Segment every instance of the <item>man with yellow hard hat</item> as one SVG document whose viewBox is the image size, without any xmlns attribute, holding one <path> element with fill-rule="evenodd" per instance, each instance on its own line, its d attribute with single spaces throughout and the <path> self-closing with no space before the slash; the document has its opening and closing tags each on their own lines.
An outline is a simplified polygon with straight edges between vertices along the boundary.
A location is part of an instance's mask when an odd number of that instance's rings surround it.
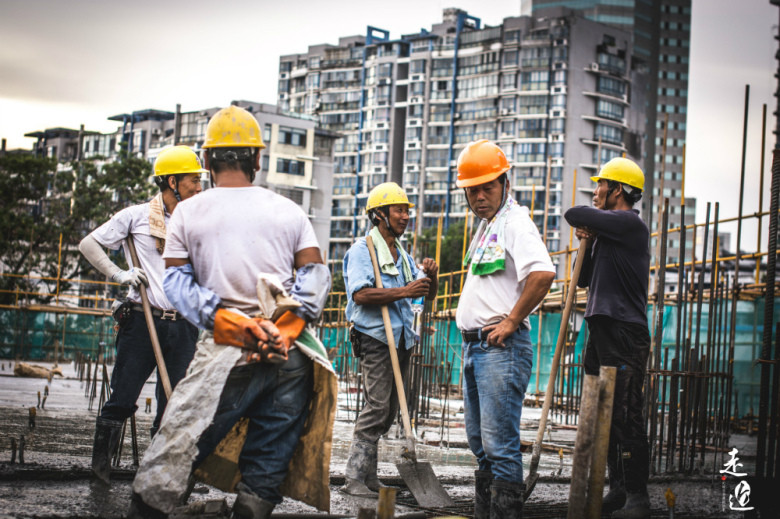
<svg viewBox="0 0 780 519">
<path fill-rule="evenodd" d="M 602 511 L 613 512 L 612 518 L 646 518 L 650 516 L 647 482 L 649 474 L 649 450 L 642 412 L 644 405 L 643 385 L 650 346 L 650 339 L 646 312 L 650 261 L 648 228 L 633 207 L 641 198 L 644 187 L 644 174 L 638 165 L 629 159 L 617 157 L 607 162 L 592 180 L 597 183 L 592 206 L 579 206 L 569 209 L 563 216 L 575 228 L 578 239 L 589 239 L 591 244 L 586 253 L 578 285 L 590 288 L 585 314 L 589 332 L 583 363 L 587 375 L 598 375 L 600 366 L 617 366 L 617 371 L 607 464 L 608 464 L 610 489 L 604 498 Z"/>
<path fill-rule="evenodd" d="M 366 209 L 372 227 L 369 233 L 374 245 L 381 274 L 382 287 L 378 289 L 366 238 L 359 238 L 346 253 L 343 262 L 343 273 L 347 296 L 346 319 L 354 324 L 351 333 L 353 353 L 360 358 L 364 382 L 365 405 L 357 419 L 345 473 L 346 481 L 342 491 L 350 495 L 376 496 L 380 485 L 377 476 L 377 451 L 379 438 L 389 430 L 398 412 L 399 403 L 393 376 L 390 353 L 381 308 L 387 305 L 403 379 L 407 376 L 411 351 L 414 345 L 412 298 L 435 298 L 438 285 L 438 266 L 432 258 L 424 258 L 420 270 L 410 255 L 403 249 L 399 240 L 409 223 L 409 208 L 413 207 L 403 189 L 392 181 L 374 187 L 369 194 Z"/>
<path fill-rule="evenodd" d="M 519 205 L 511 195 L 508 174 L 511 167 L 503 151 L 495 144 L 484 139 L 467 144 L 457 161 L 458 176 L 456 186 L 464 189 L 467 203 L 480 221 L 464 261 L 468 273 L 457 308 L 456 321 L 462 336 L 465 423 L 468 443 L 478 462 L 478 469 L 475 473 L 475 518 L 522 518 L 524 491 L 520 434 L 519 430 L 524 397 L 530 378 L 533 354 L 528 317 L 545 297 L 555 277 L 555 271 L 548 252 L 526 208 Z"/>
<path fill-rule="evenodd" d="M 135 478 L 129 517 L 166 517 L 186 498 L 192 470 L 208 466 L 208 457 L 241 419 L 248 419 L 244 442 L 233 443 L 240 452 L 238 463 L 240 474 L 232 517 L 243 519 L 265 519 L 282 499 L 283 485 L 294 454 L 307 456 L 310 461 L 330 454 L 322 445 L 331 443 L 326 419 L 322 431 L 327 434 L 316 448 L 297 449 L 309 414 L 316 415 L 313 397 L 317 365 L 333 371 L 324 349 L 305 327 L 320 316 L 330 287 L 330 274 L 324 264 L 310 220 L 300 207 L 288 199 L 252 183 L 260 164 L 261 130 L 252 113 L 232 105 L 217 112 L 207 124 L 204 161 L 216 186 L 195 199 L 181 204 L 171 223 L 165 250 L 166 269 L 164 289 L 176 308 L 191 322 L 204 330 L 187 376 L 174 393 L 159 432 L 147 450 Z M 330 501 L 326 482 L 324 490 L 316 487 L 327 506 Z M 305 475 L 315 487 L 322 482 L 314 472 Z"/>
<path fill-rule="evenodd" d="M 161 191 L 149 202 L 125 208 L 82 240 L 78 248 L 92 265 L 112 280 L 130 287 L 127 300 L 113 312 L 119 326 L 116 340 L 117 356 L 111 379 L 111 394 L 97 419 L 91 470 L 101 479 L 108 482 L 110 473 L 110 460 L 118 445 L 124 421 L 136 411 L 136 402 L 147 379 L 157 366 L 149 331 L 143 313 L 138 285 L 142 283 L 146 285 L 155 325 L 171 386 L 175 386 L 183 377 L 194 354 L 198 330 L 178 314 L 164 293 L 162 285 L 164 269 L 163 251 L 167 226 L 178 202 L 187 199 L 201 191 L 200 173 L 204 171 L 195 153 L 186 146 L 175 146 L 163 149 L 154 162 L 154 178 Z M 134 265 L 126 247 L 125 254 L 130 270 L 123 270 L 111 261 L 102 248 L 119 249 L 129 236 L 133 237 L 140 265 Z M 159 426 L 167 401 L 159 375 L 156 388 L 157 412 L 150 432 L 154 435 Z"/>
</svg>

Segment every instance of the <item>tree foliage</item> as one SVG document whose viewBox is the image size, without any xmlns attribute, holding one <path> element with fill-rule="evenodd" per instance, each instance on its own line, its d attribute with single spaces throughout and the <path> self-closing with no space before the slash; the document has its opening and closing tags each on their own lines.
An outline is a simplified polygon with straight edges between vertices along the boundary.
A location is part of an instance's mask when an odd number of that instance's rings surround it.
<svg viewBox="0 0 780 519">
<path fill-rule="evenodd" d="M 55 292 L 56 281 L 48 280 L 24 279 L 24 275 L 57 278 L 59 264 L 61 278 L 60 291 L 69 288 L 67 280 L 79 277 L 90 267 L 83 261 L 77 247 L 82 238 L 120 209 L 148 199 L 156 189 L 149 179 L 151 167 L 147 161 L 121 153 L 117 161 L 104 164 L 97 161 L 84 161 L 58 165 L 54 160 L 22 154 L 10 154 L 0 157 L 0 199 L 4 208 L 0 215 L 0 258 L 3 275 L 0 279 L 0 303 L 14 303 L 16 289 L 22 292 Z M 52 296 L 31 296 L 24 299 L 37 302 L 49 302 Z"/>
</svg>

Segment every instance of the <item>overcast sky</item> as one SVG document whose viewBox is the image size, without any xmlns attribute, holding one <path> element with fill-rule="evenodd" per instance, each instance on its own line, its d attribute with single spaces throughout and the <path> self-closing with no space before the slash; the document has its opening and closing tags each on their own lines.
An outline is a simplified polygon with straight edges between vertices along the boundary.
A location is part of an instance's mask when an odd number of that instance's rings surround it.
<svg viewBox="0 0 780 519">
<path fill-rule="evenodd" d="M 33 142 L 24 133 L 57 126 L 77 128 L 83 123 L 88 130 L 113 131 L 117 126 L 106 117 L 148 107 L 173 111 L 178 102 L 184 111 L 227 104 L 235 98 L 275 104 L 279 55 L 305 52 L 309 44 L 337 43 L 339 36 L 365 34 L 367 24 L 391 31 L 391 39 L 439 23 L 443 7 L 460 7 L 491 26 L 520 13 L 520 1 L 430 0 L 267 1 L 139 0 L 121 3 L 103 0 L 0 0 L 0 136 L 7 139 L 9 148 L 30 148 Z M 698 198 L 698 221 L 703 221 L 706 201 L 719 201 L 723 218 L 737 215 L 745 84 L 751 84 L 745 213 L 758 210 L 761 104 L 767 103 L 769 124 L 764 205 L 767 210 L 775 104 L 772 94 L 776 86 L 773 31 L 777 31 L 778 9 L 765 0 L 693 0 L 688 118 L 686 196 Z M 755 250 L 755 225 L 745 226 L 742 249 Z"/>
</svg>

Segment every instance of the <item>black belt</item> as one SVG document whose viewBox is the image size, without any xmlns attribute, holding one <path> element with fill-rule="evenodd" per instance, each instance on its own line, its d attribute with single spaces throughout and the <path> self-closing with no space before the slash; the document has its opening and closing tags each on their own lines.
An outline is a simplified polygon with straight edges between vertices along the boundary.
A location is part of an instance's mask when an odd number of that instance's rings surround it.
<svg viewBox="0 0 780 519">
<path fill-rule="evenodd" d="M 161 319 L 162 320 L 169 320 L 174 321 L 184 318 L 175 310 L 163 310 L 155 307 L 151 307 L 151 312 L 153 316 Z M 143 312 L 144 310 L 142 305 L 137 303 L 133 303 L 131 307 L 134 311 Z"/>
<path fill-rule="evenodd" d="M 487 339 L 487 337 L 492 330 L 487 331 L 483 329 L 473 329 L 471 330 L 461 330 L 460 332 L 462 336 L 463 342 L 480 342 Z M 525 323 L 521 323 L 518 328 L 521 329 L 526 329 Z"/>
</svg>

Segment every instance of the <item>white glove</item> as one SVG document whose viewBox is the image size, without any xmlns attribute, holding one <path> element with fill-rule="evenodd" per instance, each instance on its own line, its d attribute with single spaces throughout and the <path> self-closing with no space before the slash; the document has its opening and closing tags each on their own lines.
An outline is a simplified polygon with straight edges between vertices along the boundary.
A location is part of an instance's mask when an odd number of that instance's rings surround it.
<svg viewBox="0 0 780 519">
<path fill-rule="evenodd" d="M 134 267 L 129 270 L 120 270 L 111 277 L 112 281 L 125 285 L 130 285 L 136 287 L 141 283 L 148 287 L 148 280 L 144 270 Z"/>
</svg>

